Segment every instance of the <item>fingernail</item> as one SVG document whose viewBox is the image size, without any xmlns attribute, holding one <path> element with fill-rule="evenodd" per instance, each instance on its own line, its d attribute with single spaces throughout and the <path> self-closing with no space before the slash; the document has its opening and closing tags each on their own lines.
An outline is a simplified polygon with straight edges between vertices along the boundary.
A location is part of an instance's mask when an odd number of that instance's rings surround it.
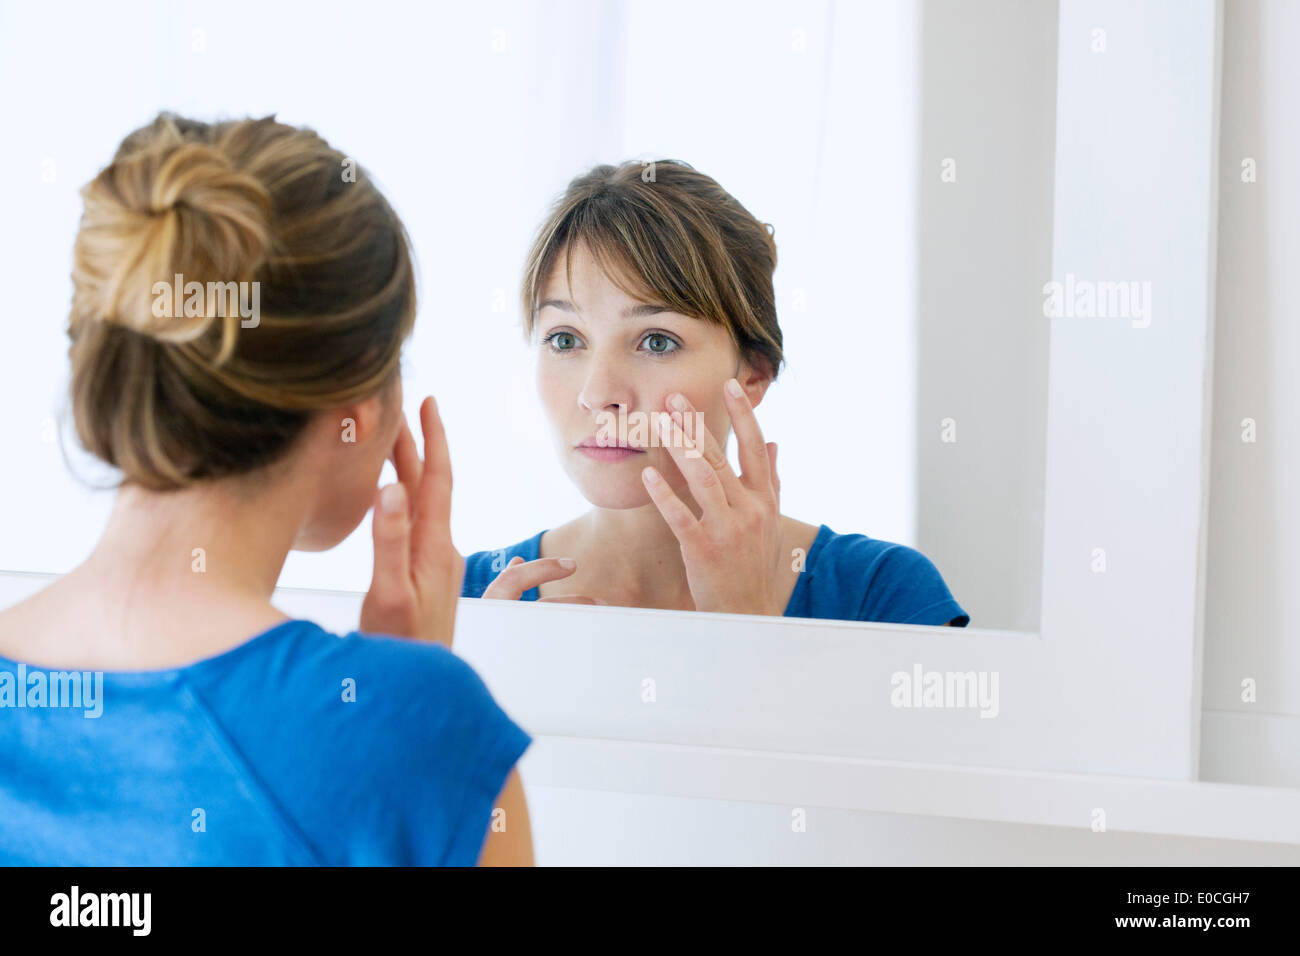
<svg viewBox="0 0 1300 956">
<path fill-rule="evenodd" d="M 651 484 L 658 482 L 660 477 L 656 469 L 652 467 L 645 467 L 642 473 L 644 481 Z"/>
<path fill-rule="evenodd" d="M 386 513 L 391 514 L 402 513 L 405 509 L 405 495 L 403 486 L 399 483 L 390 485 L 382 489 L 380 498 L 382 510 Z"/>
<path fill-rule="evenodd" d="M 726 383 L 727 391 L 734 397 L 738 398 L 743 396 L 743 390 L 737 379 L 733 378 Z"/>
<path fill-rule="evenodd" d="M 670 397 L 669 403 L 675 410 L 684 412 L 689 409 L 689 405 L 683 394 L 676 393 Z"/>
<path fill-rule="evenodd" d="M 576 561 L 571 558 L 559 558 L 558 562 L 561 567 L 567 570 L 573 570 L 576 566 Z"/>
</svg>

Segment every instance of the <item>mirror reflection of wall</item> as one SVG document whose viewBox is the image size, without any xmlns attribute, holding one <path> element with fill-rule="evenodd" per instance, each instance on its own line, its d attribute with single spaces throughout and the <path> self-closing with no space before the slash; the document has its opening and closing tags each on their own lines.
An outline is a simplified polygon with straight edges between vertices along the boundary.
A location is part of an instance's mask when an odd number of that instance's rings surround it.
<svg viewBox="0 0 1300 956">
<path fill-rule="evenodd" d="M 1052 271 L 1053 185 L 1056 101 L 1058 4 L 1034 1 L 975 5 L 955 0 L 925 0 L 920 33 L 921 103 L 917 331 L 918 367 L 916 545 L 937 563 L 979 627 L 1034 631 L 1039 627 L 1046 447 L 1049 320 L 1043 316 L 1043 287 Z"/>
</svg>

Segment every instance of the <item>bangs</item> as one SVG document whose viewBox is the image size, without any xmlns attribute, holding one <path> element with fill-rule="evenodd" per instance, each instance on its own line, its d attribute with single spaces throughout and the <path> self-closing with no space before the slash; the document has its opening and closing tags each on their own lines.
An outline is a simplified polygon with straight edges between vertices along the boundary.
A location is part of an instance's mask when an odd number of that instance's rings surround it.
<svg viewBox="0 0 1300 956">
<path fill-rule="evenodd" d="M 728 324 L 712 274 L 696 251 L 702 243 L 671 209 L 652 195 L 636 195 L 630 203 L 626 195 L 618 198 L 597 194 L 576 203 L 559 217 L 552 232 L 540 242 L 523 288 L 525 327 L 531 334 L 537 301 L 562 256 L 567 284 L 572 288 L 572 258 L 574 249 L 584 245 L 603 274 L 623 293 L 639 301 L 660 305 L 676 313 L 718 324 Z"/>
<path fill-rule="evenodd" d="M 754 217 L 715 181 L 682 161 L 668 160 L 596 166 L 572 180 L 539 228 L 528 252 L 519 289 L 523 330 L 528 339 L 534 336 L 536 312 L 544 287 L 564 257 L 564 274 L 571 290 L 573 249 L 585 248 L 602 274 L 629 298 L 724 327 L 744 358 L 775 377 L 784 361 L 772 279 L 776 265 L 776 249 L 771 228 Z"/>
</svg>

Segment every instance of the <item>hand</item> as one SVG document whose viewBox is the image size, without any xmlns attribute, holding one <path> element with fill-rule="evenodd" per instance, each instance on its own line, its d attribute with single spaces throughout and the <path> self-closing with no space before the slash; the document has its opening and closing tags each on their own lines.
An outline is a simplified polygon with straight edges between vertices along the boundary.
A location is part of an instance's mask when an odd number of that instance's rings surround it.
<svg viewBox="0 0 1300 956">
<path fill-rule="evenodd" d="M 451 468 L 446 436 L 432 395 L 421 404 L 420 415 L 424 438 L 425 461 L 421 461 L 411 432 L 405 420 L 390 456 L 398 474 L 398 483 L 383 488 L 377 496 L 373 515 L 374 567 L 372 583 L 362 605 L 360 630 L 452 645 L 456 610 L 464 572 L 464 560 L 453 545 L 450 532 Z"/>
<path fill-rule="evenodd" d="M 703 516 L 697 519 L 655 468 L 643 468 L 642 479 L 652 500 L 678 540 L 696 610 L 781 616 L 785 608 L 775 606 L 774 594 L 780 571 L 782 535 L 775 443 L 765 443 L 750 402 L 734 378 L 724 385 L 724 400 L 736 434 L 742 475 L 734 475 L 723 449 L 698 417 L 699 432 L 692 440 L 670 416 L 659 414 L 660 439 L 686 480 Z M 669 395 L 668 410 L 694 417 L 695 409 L 683 396 Z"/>
<path fill-rule="evenodd" d="M 482 594 L 483 599 L 520 600 L 524 592 L 547 581 L 558 580 L 571 575 L 576 569 L 576 562 L 569 558 L 541 558 L 527 562 L 516 554 Z M 570 594 L 538 598 L 543 602 L 589 604 L 607 604 L 601 600 L 577 594 Z"/>
</svg>

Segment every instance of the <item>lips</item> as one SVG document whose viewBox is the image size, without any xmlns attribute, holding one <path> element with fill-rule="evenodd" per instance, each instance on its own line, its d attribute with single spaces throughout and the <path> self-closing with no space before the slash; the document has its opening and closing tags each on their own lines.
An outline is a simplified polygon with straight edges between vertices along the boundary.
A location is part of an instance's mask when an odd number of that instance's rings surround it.
<svg viewBox="0 0 1300 956">
<path fill-rule="evenodd" d="M 601 462 L 621 462 L 645 454 L 645 450 L 624 444 L 612 445 L 602 444 L 593 436 L 585 439 L 576 446 L 576 450 L 590 459 Z"/>
<path fill-rule="evenodd" d="M 590 436 L 580 442 L 577 447 L 581 449 L 589 448 L 606 449 L 618 449 L 635 451 L 639 451 L 643 450 L 624 442 L 603 442 L 595 436 Z"/>
<path fill-rule="evenodd" d="M 625 447 L 611 447 L 579 446 L 578 450 L 587 457 L 597 461 L 608 462 L 619 462 L 645 454 L 644 450 Z"/>
</svg>

